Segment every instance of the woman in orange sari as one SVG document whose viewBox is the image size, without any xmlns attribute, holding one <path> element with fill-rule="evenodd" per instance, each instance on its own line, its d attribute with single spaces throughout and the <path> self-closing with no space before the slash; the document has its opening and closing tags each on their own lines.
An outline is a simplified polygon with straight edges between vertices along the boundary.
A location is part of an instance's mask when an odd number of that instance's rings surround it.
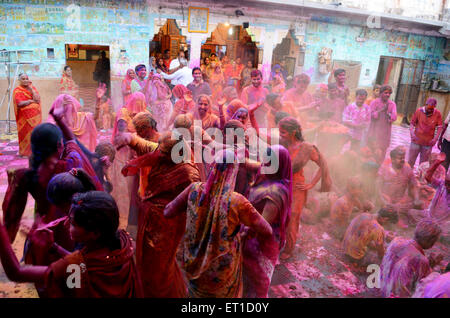
<svg viewBox="0 0 450 318">
<path fill-rule="evenodd" d="M 60 94 L 67 94 L 72 96 L 77 99 L 79 99 L 79 87 L 74 81 L 72 77 L 72 70 L 70 66 L 66 65 L 64 69 L 60 83 Z"/>
<path fill-rule="evenodd" d="M 211 86 L 212 92 L 212 99 L 215 103 L 220 97 L 222 92 L 222 90 L 225 84 L 225 80 L 224 75 L 222 71 L 221 66 L 217 64 L 214 68 L 214 70 L 211 74 L 209 78 L 210 88 Z"/>
<path fill-rule="evenodd" d="M 243 280 L 242 247 L 241 236 L 239 232 L 242 224 L 249 227 L 249 231 L 257 234 L 264 240 L 271 239 L 272 231 L 270 226 L 245 197 L 234 191 L 239 167 L 234 152 L 229 150 L 225 150 L 217 155 L 213 169 L 209 175 L 207 182 L 196 182 L 189 186 L 165 208 L 164 213 L 165 218 L 186 218 L 184 241 L 182 247 L 182 263 L 189 281 L 189 297 L 198 297 L 239 298 L 243 296 Z"/>
<path fill-rule="evenodd" d="M 331 185 L 331 179 L 329 173 L 327 164 L 324 158 L 315 146 L 304 141 L 300 124 L 294 117 L 287 117 L 282 119 L 279 123 L 280 143 L 289 150 L 292 160 L 293 186 L 293 204 L 291 218 L 288 225 L 287 231 L 286 246 L 280 258 L 285 259 L 291 257 L 295 247 L 300 221 L 300 217 L 303 207 L 306 202 L 308 191 L 316 185 L 321 178 L 322 180 L 320 192 L 326 192 L 330 191 Z M 317 164 L 319 168 L 311 183 L 306 183 L 305 177 L 303 171 L 304 167 L 310 160 Z"/>
<path fill-rule="evenodd" d="M 89 112 L 81 112 L 81 104 L 73 96 L 66 94 L 61 94 L 56 98 L 51 107 L 51 110 L 58 109 L 64 109 L 64 116 L 69 127 L 80 142 L 88 149 L 93 153 L 97 144 L 97 131 L 93 114 Z M 52 116 L 50 116 L 47 121 L 53 123 L 55 123 Z"/>
<path fill-rule="evenodd" d="M 17 126 L 19 143 L 19 156 L 31 156 L 31 134 L 34 127 L 41 123 L 42 118 L 40 100 L 39 94 L 26 74 L 19 74 L 19 86 L 14 89 L 13 96 L 14 108 Z"/>
<path fill-rule="evenodd" d="M 194 163 L 174 163 L 171 158 L 172 147 L 177 144 L 178 140 L 171 139 L 171 132 L 166 132 L 161 136 L 158 148 L 155 152 L 144 155 L 144 157 L 154 158 L 149 165 L 151 169 L 147 177 L 148 178 L 138 218 L 138 231 L 136 243 L 136 262 L 142 281 L 145 297 L 172 298 L 183 298 L 187 296 L 187 290 L 183 275 L 176 261 L 177 249 L 182 238 L 185 225 L 185 216 L 181 215 L 169 220 L 165 219 L 163 213 L 165 207 L 191 183 L 200 181 L 200 175 Z"/>
</svg>

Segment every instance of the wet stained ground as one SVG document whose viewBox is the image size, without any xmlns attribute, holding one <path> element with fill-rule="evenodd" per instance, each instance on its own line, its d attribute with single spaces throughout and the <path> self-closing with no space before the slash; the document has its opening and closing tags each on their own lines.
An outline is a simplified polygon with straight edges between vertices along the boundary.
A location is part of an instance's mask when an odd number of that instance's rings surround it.
<svg viewBox="0 0 450 318">
<path fill-rule="evenodd" d="M 324 224 L 312 225 L 301 224 L 294 256 L 286 261 L 282 261 L 275 269 L 269 294 L 270 297 L 296 298 L 313 297 L 380 297 L 378 289 L 371 289 L 366 286 L 366 281 L 370 273 L 345 261 L 340 247 L 340 243 L 329 234 Z M 7 188 L 6 169 L 28 167 L 28 160 L 17 156 L 18 149 L 17 134 L 10 135 L 2 134 L 0 138 L 0 198 L 2 202 Z M 8 280 L 0 266 L 0 297 L 38 297 L 32 284 L 17 284 Z M 14 250 L 19 259 L 22 257 L 23 247 L 26 234 L 33 221 L 33 210 L 34 200 L 29 196 L 25 212 L 22 219 L 20 231 L 13 245 Z M 399 126 L 394 126 L 391 144 L 391 148 L 401 145 L 409 146 L 409 129 Z M 437 245 L 427 253 L 435 250 L 447 255 L 443 262 L 448 262 L 448 246 Z M 409 229 L 397 234 L 411 238 L 413 229 Z M 109 139 L 109 134 L 100 132 L 99 140 Z M 4 127 L 0 127 L 0 131 L 5 131 Z"/>
</svg>

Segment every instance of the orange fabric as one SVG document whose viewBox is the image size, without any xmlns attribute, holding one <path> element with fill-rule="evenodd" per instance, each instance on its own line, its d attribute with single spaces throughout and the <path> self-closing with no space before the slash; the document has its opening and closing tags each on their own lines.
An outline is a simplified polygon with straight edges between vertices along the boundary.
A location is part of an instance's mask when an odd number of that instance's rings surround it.
<svg viewBox="0 0 450 318">
<path fill-rule="evenodd" d="M 79 90 L 78 85 L 74 82 L 73 78 L 70 77 L 63 73 L 60 83 L 60 93 L 63 94 L 68 94 L 76 98 L 78 98 Z"/>
<path fill-rule="evenodd" d="M 14 108 L 17 125 L 19 144 L 19 155 L 24 156 L 31 156 L 31 134 L 34 128 L 41 123 L 42 118 L 41 109 L 41 105 L 37 103 L 33 103 L 26 106 L 20 108 L 17 106 L 20 102 L 32 99 L 32 93 L 26 89 L 20 86 L 14 89 L 13 94 Z M 36 88 L 33 86 L 31 86 L 33 90 L 37 92 Z"/>
<path fill-rule="evenodd" d="M 174 199 L 191 183 L 200 180 L 197 168 L 193 164 L 183 163 L 175 165 L 168 158 L 162 158 L 154 164 L 148 176 L 148 185 L 145 192 L 145 197 L 139 212 L 138 231 L 136 245 L 136 261 L 142 281 L 145 297 L 181 298 L 187 296 L 187 287 L 180 269 L 176 261 L 176 254 L 178 246 L 183 236 L 186 218 L 185 214 L 169 219 L 164 218 L 163 213 L 165 206 Z"/>
</svg>

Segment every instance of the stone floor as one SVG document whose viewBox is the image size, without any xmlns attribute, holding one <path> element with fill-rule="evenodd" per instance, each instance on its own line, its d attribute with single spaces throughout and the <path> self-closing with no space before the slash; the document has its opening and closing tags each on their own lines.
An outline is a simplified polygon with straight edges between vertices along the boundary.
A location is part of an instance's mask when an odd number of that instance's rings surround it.
<svg viewBox="0 0 450 318">
<path fill-rule="evenodd" d="M 370 289 L 366 287 L 366 280 L 369 274 L 344 261 L 339 242 L 329 236 L 323 224 L 313 226 L 301 224 L 297 245 L 297 249 L 293 258 L 278 265 L 275 270 L 269 295 L 271 297 L 297 298 L 306 297 L 379 297 L 378 289 Z M 6 170 L 12 168 L 27 167 L 27 160 L 17 156 L 18 149 L 17 134 L 7 135 L 3 133 L 0 136 L 0 198 L 2 202 L 7 188 Z M 0 297 L 38 297 L 32 284 L 17 284 L 9 281 L 6 277 L 2 268 L 0 268 Z M 21 259 L 25 236 L 33 220 L 33 199 L 29 197 L 21 225 L 20 232 L 13 245 L 16 255 Z M 399 126 L 394 126 L 391 143 L 391 148 L 400 145 L 409 146 L 409 129 Z M 99 140 L 108 139 L 108 133 L 99 133 Z M 0 132 L 5 132 L 4 123 L 0 123 Z M 12 124 L 13 133 L 15 128 Z"/>
</svg>

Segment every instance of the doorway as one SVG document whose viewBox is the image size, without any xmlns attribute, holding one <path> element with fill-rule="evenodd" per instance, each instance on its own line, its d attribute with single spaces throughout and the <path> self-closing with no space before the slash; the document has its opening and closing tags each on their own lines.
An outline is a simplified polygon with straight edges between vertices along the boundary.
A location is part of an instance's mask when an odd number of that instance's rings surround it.
<svg viewBox="0 0 450 318">
<path fill-rule="evenodd" d="M 174 59 L 178 57 L 178 54 L 181 50 L 185 52 L 186 58 L 188 59 L 187 53 L 189 52 L 189 45 L 187 44 L 186 37 L 182 35 L 181 30 L 178 26 L 175 19 L 167 19 L 166 23 L 161 27 L 150 42 L 150 57 L 162 58 L 164 51 L 169 50 L 170 54 L 170 59 Z"/>
<path fill-rule="evenodd" d="M 392 100 L 397 104 L 397 113 L 403 116 L 402 123 L 409 124 L 410 119 L 416 110 L 420 91 L 422 74 L 423 74 L 424 64 L 424 60 L 409 59 L 381 56 L 377 76 L 376 83 L 381 85 L 388 84 L 393 88 Z"/>
<path fill-rule="evenodd" d="M 226 55 L 230 61 L 240 58 L 245 65 L 247 61 L 251 61 L 256 68 L 258 61 L 258 49 L 256 44 L 248 33 L 246 29 L 239 25 L 232 25 L 219 23 L 216 28 L 211 34 L 211 35 L 201 47 L 201 57 L 202 61 L 207 57 L 214 53 L 220 59 Z"/>
<path fill-rule="evenodd" d="M 70 66 L 72 70 L 72 77 L 74 81 L 79 87 L 79 95 L 80 103 L 86 111 L 94 111 L 96 95 L 96 90 L 100 80 L 106 83 L 109 89 L 110 87 L 110 71 L 106 72 L 102 79 L 94 75 L 96 68 L 97 62 L 101 56 L 101 52 L 105 52 L 106 56 L 109 62 L 109 53 L 110 51 L 109 46 L 73 44 L 65 44 L 66 52 L 66 65 Z"/>
</svg>

